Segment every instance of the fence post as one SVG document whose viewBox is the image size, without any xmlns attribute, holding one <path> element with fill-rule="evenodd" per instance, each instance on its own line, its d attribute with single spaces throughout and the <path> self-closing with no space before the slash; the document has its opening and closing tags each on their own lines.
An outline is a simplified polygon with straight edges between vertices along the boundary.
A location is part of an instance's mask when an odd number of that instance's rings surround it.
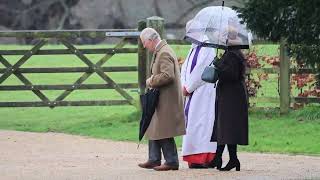
<svg viewBox="0 0 320 180">
<path fill-rule="evenodd" d="M 289 112 L 290 102 L 290 60 L 288 54 L 287 45 L 285 40 L 283 38 L 280 43 L 280 113 L 282 114 L 286 114 Z"/>
<path fill-rule="evenodd" d="M 139 37 L 138 38 L 138 80 L 140 92 L 140 94 L 144 94 L 145 93 L 146 85 L 146 79 L 147 75 L 146 73 L 148 68 L 147 65 L 147 52 L 145 48 L 144 48 L 142 43 Z M 146 29 L 146 21 L 139 21 L 138 24 L 138 31 L 142 31 L 145 27 Z"/>
<path fill-rule="evenodd" d="M 154 16 L 147 18 L 147 27 L 150 27 L 156 30 L 159 34 L 161 38 L 164 38 L 164 19 L 160 17 Z M 150 64 L 152 60 L 153 54 L 152 52 L 147 51 L 147 73 L 147 77 L 150 77 Z"/>
</svg>

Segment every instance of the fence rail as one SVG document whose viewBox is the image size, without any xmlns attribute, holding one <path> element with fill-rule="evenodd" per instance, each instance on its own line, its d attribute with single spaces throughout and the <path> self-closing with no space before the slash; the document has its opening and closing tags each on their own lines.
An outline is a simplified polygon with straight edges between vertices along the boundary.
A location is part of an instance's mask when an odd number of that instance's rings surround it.
<svg viewBox="0 0 320 180">
<path fill-rule="evenodd" d="M 95 38 L 116 37 L 137 38 L 139 35 L 139 31 L 136 29 L 86 29 L 84 30 L 30 30 L 24 31 L 26 30 L 8 31 L 0 31 L 0 37 L 7 37 L 26 38 L 75 38 L 84 37 Z"/>
<path fill-rule="evenodd" d="M 15 70 L 15 74 L 20 73 L 71 73 L 80 72 L 93 73 L 94 71 L 92 68 L 88 67 L 60 67 L 58 68 L 19 68 Z M 128 72 L 137 71 L 139 67 L 135 66 L 114 66 L 112 67 L 101 67 L 101 70 L 104 72 Z M 0 69 L 0 73 L 4 73 L 6 70 L 7 69 L 1 68 Z"/>
<path fill-rule="evenodd" d="M 83 54 L 110 54 L 114 53 L 117 54 L 136 53 L 138 52 L 138 48 L 124 48 L 120 49 L 108 48 L 102 49 L 104 48 L 99 48 L 95 49 L 77 49 Z M 33 55 L 59 55 L 74 54 L 67 49 L 42 49 L 44 50 L 39 50 Z M 0 50 L 0 54 L 3 55 L 23 55 L 31 51 L 29 50 Z"/>
</svg>

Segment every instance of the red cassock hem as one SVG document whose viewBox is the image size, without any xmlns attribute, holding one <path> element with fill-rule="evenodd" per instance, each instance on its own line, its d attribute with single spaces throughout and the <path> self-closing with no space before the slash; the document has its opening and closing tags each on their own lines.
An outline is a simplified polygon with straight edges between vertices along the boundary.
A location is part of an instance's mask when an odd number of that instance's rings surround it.
<svg viewBox="0 0 320 180">
<path fill-rule="evenodd" d="M 191 163 L 201 164 L 208 163 L 213 160 L 214 156 L 215 158 L 215 153 L 198 153 L 200 154 L 195 154 L 184 156 L 183 157 L 183 161 L 184 161 L 188 162 L 189 166 Z"/>
</svg>

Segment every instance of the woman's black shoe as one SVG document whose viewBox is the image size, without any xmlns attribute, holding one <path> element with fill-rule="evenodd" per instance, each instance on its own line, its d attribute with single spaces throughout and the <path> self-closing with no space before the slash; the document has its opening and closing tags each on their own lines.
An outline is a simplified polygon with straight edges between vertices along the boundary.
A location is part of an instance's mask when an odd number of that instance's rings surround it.
<svg viewBox="0 0 320 180">
<path fill-rule="evenodd" d="M 210 168 L 214 168 L 217 167 L 217 169 L 221 169 L 222 163 L 222 159 L 223 158 L 219 157 L 216 156 L 211 162 L 206 165 Z"/>
<path fill-rule="evenodd" d="M 240 171 L 240 163 L 238 159 L 234 160 L 230 160 L 227 165 L 223 168 L 219 169 L 221 171 L 229 171 L 234 168 L 236 168 L 236 171 Z"/>
<path fill-rule="evenodd" d="M 202 164 L 191 163 L 189 166 L 190 169 L 207 169 L 208 167 L 206 165 Z"/>
</svg>

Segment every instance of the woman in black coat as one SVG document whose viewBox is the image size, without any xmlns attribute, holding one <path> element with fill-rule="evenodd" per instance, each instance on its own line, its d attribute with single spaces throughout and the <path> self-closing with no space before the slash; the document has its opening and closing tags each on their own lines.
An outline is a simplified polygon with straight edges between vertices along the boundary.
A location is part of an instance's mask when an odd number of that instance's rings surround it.
<svg viewBox="0 0 320 180">
<path fill-rule="evenodd" d="M 237 145 L 248 145 L 248 98 L 245 83 L 245 60 L 244 56 L 240 50 L 227 50 L 219 61 L 215 62 L 215 66 L 218 70 L 219 79 L 216 90 L 215 121 L 214 128 L 211 141 L 216 141 L 218 145 L 215 158 L 211 162 L 209 166 L 213 168 L 216 167 L 220 170 L 224 171 L 228 171 L 234 168 L 238 171 L 240 171 L 240 163 L 237 157 Z M 222 154 L 226 144 L 227 144 L 230 158 L 230 160 L 224 168 L 221 168 L 222 162 Z"/>
</svg>

